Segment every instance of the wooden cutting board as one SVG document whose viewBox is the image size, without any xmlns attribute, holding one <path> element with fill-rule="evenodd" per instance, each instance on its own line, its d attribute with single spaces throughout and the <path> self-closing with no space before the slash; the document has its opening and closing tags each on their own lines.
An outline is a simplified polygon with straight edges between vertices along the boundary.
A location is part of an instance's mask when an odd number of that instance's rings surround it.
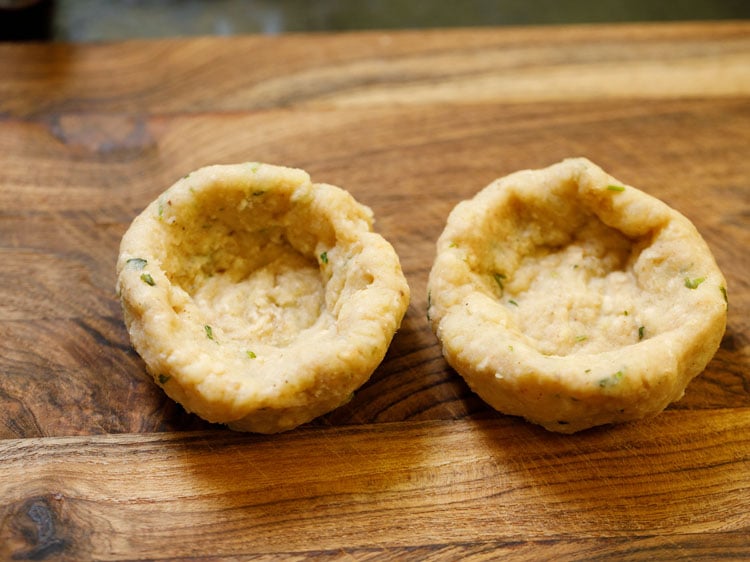
<svg viewBox="0 0 750 562">
<path fill-rule="evenodd" d="M 561 27 L 184 39 L 87 45 L 0 44 L 0 559 L 214 559 L 229 556 L 265 559 L 581 559 L 738 559 L 750 556 L 750 22 L 735 23 Z M 561 436 L 492 411 L 448 368 L 425 319 L 425 288 L 437 238 L 452 207 L 503 174 L 585 155 L 612 174 L 664 200 L 690 218 L 705 237 L 729 283 L 729 323 L 719 353 L 678 402 L 653 420 Z M 302 167 L 317 181 L 342 186 L 375 211 L 377 230 L 394 244 L 413 292 L 411 306 L 383 364 L 349 404 L 295 431 L 271 437 L 234 433 L 187 415 L 153 384 L 130 346 L 114 291 L 114 266 L 120 238 L 135 215 L 176 179 L 203 165 L 253 160 Z"/>
</svg>

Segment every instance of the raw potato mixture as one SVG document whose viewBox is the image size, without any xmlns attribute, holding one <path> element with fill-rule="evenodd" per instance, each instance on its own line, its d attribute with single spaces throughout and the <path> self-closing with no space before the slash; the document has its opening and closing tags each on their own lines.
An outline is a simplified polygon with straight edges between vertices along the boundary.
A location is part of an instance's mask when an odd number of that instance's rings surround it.
<svg viewBox="0 0 750 562">
<path fill-rule="evenodd" d="M 372 213 L 341 188 L 312 182 L 304 171 L 256 163 L 205 167 L 176 182 L 137 217 L 123 238 L 118 261 L 118 288 L 131 341 L 157 383 L 176 401 L 209 421 L 225 423 L 234 429 L 270 433 L 294 428 L 347 402 L 381 362 L 409 304 L 409 290 L 393 247 L 372 230 Z"/>
<path fill-rule="evenodd" d="M 484 400 L 503 413 L 522 416 L 551 430 L 569 433 L 602 424 L 639 419 L 657 413 L 682 396 L 689 381 L 703 370 L 719 346 L 726 325 L 727 285 L 703 239 L 689 220 L 660 201 L 613 178 L 585 158 L 567 160 L 545 169 L 521 171 L 496 181 L 470 200 L 460 203 L 451 214 L 438 243 L 437 255 L 428 284 L 428 319 L 441 342 L 446 359 Z"/>
</svg>

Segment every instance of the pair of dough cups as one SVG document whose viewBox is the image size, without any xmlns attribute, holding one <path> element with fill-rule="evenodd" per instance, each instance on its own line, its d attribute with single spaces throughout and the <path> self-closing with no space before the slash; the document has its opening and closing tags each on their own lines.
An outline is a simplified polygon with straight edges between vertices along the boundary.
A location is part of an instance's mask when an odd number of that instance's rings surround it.
<svg viewBox="0 0 750 562">
<path fill-rule="evenodd" d="M 570 433 L 597 425 L 633 420 L 656 414 L 682 395 L 689 381 L 704 369 L 718 347 L 726 324 L 726 284 L 705 242 L 687 219 L 656 199 L 609 176 L 586 159 L 570 159 L 542 170 L 519 172 L 498 180 L 454 209 L 440 238 L 428 285 L 428 319 L 442 345 L 445 358 L 479 396 L 502 413 L 520 416 L 554 431 Z M 271 433 L 292 429 L 346 403 L 381 363 L 409 305 L 409 288 L 393 247 L 372 229 L 372 212 L 339 187 L 313 183 L 305 171 L 259 163 L 203 167 L 178 181 L 138 215 L 123 238 L 117 265 L 117 285 L 131 342 L 156 382 L 173 399 L 206 420 L 238 430 Z"/>
</svg>

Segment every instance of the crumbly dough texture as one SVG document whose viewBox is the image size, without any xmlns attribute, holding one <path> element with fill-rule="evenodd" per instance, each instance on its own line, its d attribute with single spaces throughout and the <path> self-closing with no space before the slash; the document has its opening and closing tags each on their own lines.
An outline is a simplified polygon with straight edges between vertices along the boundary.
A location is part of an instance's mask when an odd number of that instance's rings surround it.
<svg viewBox="0 0 750 562">
<path fill-rule="evenodd" d="M 232 429 L 268 433 L 291 429 L 344 404 L 380 364 L 409 303 L 409 289 L 393 247 L 372 229 L 372 212 L 339 187 L 313 183 L 305 171 L 257 163 L 203 167 L 176 182 L 136 218 L 122 239 L 117 266 L 117 286 L 132 344 L 144 360 L 149 372 L 169 396 L 206 420 L 228 424 Z"/>
<path fill-rule="evenodd" d="M 495 181 L 471 199 L 456 205 L 437 244 L 437 256 L 428 281 L 428 316 L 447 360 L 478 395 L 500 412 L 521 416 L 552 431 L 571 433 L 598 425 L 639 419 L 656 414 L 683 395 L 688 382 L 702 371 L 717 350 L 725 329 L 727 304 L 726 283 L 708 247 L 689 220 L 659 200 L 617 180 L 586 159 L 576 157 L 540 170 L 523 170 Z"/>
</svg>

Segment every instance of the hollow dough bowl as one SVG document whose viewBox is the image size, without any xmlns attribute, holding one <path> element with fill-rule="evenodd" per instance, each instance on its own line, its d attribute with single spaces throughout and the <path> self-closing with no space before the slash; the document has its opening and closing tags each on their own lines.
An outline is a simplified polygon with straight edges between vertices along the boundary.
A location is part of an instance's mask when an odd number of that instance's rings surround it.
<svg viewBox="0 0 750 562">
<path fill-rule="evenodd" d="M 394 249 L 372 229 L 372 212 L 343 190 L 326 184 L 313 184 L 305 171 L 255 163 L 205 167 L 179 180 L 138 215 L 122 239 L 117 267 L 118 289 L 131 342 L 155 380 L 171 398 L 208 421 L 224 423 L 237 430 L 271 433 L 294 428 L 345 403 L 381 362 L 408 306 L 409 290 Z"/>
<path fill-rule="evenodd" d="M 544 169 L 519 171 L 492 183 L 470 200 L 459 203 L 451 213 L 437 245 L 437 254 L 428 282 L 428 317 L 449 362 L 479 396 L 500 412 L 523 417 L 552 431 L 571 433 L 597 425 L 634 420 L 655 414 L 682 396 L 689 381 L 703 370 L 719 346 L 726 324 L 726 283 L 706 244 L 689 220 L 657 199 L 615 179 L 584 158 L 569 159 Z"/>
</svg>

